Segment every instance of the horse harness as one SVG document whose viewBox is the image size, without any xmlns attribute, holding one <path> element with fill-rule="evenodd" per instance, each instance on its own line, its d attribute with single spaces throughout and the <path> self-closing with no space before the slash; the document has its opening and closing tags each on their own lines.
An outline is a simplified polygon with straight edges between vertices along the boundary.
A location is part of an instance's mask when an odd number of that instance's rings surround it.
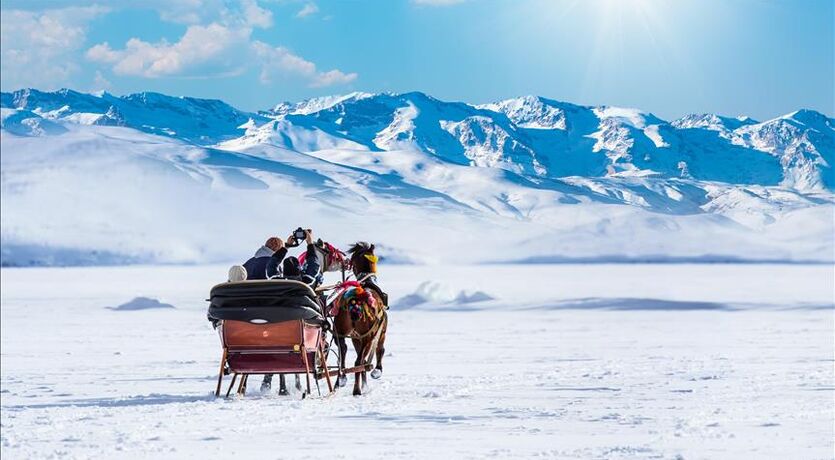
<svg viewBox="0 0 835 460">
<path fill-rule="evenodd" d="M 346 337 L 357 340 L 361 340 L 367 337 L 372 334 L 375 334 L 375 344 L 379 337 L 380 332 L 384 329 L 382 326 L 387 323 L 387 314 L 385 308 L 382 307 L 377 309 L 377 314 L 376 314 L 374 323 L 369 330 L 362 334 L 356 334 L 356 331 L 351 331 L 353 332 Z"/>
<path fill-rule="evenodd" d="M 381 293 L 378 286 L 371 280 L 375 273 L 368 273 L 363 276 L 358 276 L 359 281 L 356 283 L 364 289 L 376 292 L 380 298 L 380 302 L 376 302 L 375 308 L 374 322 L 371 328 L 362 334 L 357 334 L 355 330 L 345 336 L 341 336 L 357 340 L 362 340 L 373 334 L 374 336 L 369 352 L 376 349 L 377 344 L 386 325 L 388 317 L 387 312 L 388 306 L 384 296 Z M 333 332 L 335 337 L 341 337 L 334 328 Z M 371 288 L 365 286 L 366 282 L 370 282 Z M 340 308 L 344 308 L 342 305 Z"/>
</svg>

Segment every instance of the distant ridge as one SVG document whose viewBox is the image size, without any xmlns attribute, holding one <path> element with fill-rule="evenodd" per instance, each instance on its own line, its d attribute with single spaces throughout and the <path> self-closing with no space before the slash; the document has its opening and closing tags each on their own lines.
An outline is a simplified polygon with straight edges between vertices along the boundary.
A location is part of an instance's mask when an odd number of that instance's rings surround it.
<svg viewBox="0 0 835 460">
<path fill-rule="evenodd" d="M 813 110 L 801 110 L 759 123 L 747 117 L 732 118 L 713 114 L 694 114 L 669 122 L 636 109 L 581 106 L 535 96 L 526 96 L 483 105 L 445 102 L 419 92 L 396 94 L 351 93 L 346 95 L 310 99 L 299 103 L 282 103 L 259 113 L 243 112 L 219 100 L 169 96 L 149 91 L 117 97 L 108 93 L 88 94 L 66 89 L 53 92 L 25 89 L 2 94 L 2 108 L 20 110 L 51 121 L 126 126 L 207 146 L 236 139 L 244 146 L 267 137 L 263 131 L 280 131 L 290 124 L 296 131 L 321 132 L 341 143 L 349 142 L 375 150 L 399 149 L 406 143 L 454 163 L 499 168 L 540 177 L 628 175 L 658 174 L 662 177 L 681 177 L 738 184 L 780 185 L 801 190 L 835 188 L 832 165 L 835 161 L 835 120 Z M 281 144 L 303 150 L 321 150 L 315 143 L 303 146 Z M 8 131 L 25 134 L 6 121 Z"/>
<path fill-rule="evenodd" d="M 381 243 L 383 259 L 401 263 L 482 262 L 546 263 L 721 262 L 833 262 L 835 120 L 812 110 L 800 110 L 766 121 L 697 113 L 669 122 L 640 110 L 606 106 L 588 107 L 530 95 L 481 105 L 443 101 L 422 93 L 358 93 L 277 104 L 257 113 L 241 111 L 219 100 L 178 97 L 149 92 L 120 96 L 63 90 L 52 92 L 28 89 L 2 94 L 2 266 L 142 263 L 196 263 L 237 260 L 268 234 L 287 226 L 310 225 L 332 242 L 346 244 L 361 238 Z"/>
</svg>

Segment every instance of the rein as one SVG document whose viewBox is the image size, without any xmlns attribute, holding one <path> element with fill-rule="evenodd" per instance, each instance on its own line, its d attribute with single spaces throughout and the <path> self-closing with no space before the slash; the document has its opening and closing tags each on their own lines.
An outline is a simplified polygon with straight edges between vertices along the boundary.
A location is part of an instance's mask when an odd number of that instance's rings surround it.
<svg viewBox="0 0 835 460">
<path fill-rule="evenodd" d="M 347 279 L 345 281 L 325 286 L 320 286 L 315 289 L 316 292 L 323 292 L 331 290 L 335 290 L 341 287 Z M 361 284 L 365 281 L 370 277 L 374 275 L 373 273 L 369 273 L 364 276 L 356 282 Z M 352 275 L 348 275 L 348 279 L 349 277 Z"/>
</svg>

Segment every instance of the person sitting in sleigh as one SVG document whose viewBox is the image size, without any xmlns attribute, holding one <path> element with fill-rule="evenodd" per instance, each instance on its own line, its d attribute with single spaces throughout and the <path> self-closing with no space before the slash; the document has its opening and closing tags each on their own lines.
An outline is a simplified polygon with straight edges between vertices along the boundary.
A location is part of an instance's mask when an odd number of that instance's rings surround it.
<svg viewBox="0 0 835 460">
<path fill-rule="evenodd" d="M 287 243 L 273 253 L 266 266 L 266 272 L 269 279 L 287 279 L 300 281 L 314 288 L 320 284 L 322 280 L 321 272 L 322 262 L 322 257 L 316 249 L 312 229 L 303 230 L 297 229 L 288 238 Z M 300 238 L 303 232 L 304 241 L 307 245 L 302 264 L 299 258 L 292 256 L 285 258 L 287 253 L 287 246 L 294 247 L 300 244 Z"/>
</svg>

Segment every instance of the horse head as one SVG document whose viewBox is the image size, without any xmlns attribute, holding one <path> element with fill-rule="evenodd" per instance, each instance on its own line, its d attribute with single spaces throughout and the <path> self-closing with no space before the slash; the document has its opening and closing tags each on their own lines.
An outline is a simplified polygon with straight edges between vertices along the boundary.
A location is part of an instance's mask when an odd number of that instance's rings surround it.
<svg viewBox="0 0 835 460">
<path fill-rule="evenodd" d="M 346 268 L 348 264 L 345 259 L 347 255 L 329 243 L 324 242 L 320 239 L 314 246 L 322 262 L 318 273 L 333 272 L 337 272 Z M 306 253 L 302 253 L 298 258 L 300 263 L 304 265 L 306 258 Z"/>
<path fill-rule="evenodd" d="M 374 244 L 361 241 L 352 245 L 348 252 L 350 255 L 349 265 L 357 278 L 363 275 L 376 273 L 376 269 L 377 257 L 374 253 L 375 248 Z"/>
</svg>

